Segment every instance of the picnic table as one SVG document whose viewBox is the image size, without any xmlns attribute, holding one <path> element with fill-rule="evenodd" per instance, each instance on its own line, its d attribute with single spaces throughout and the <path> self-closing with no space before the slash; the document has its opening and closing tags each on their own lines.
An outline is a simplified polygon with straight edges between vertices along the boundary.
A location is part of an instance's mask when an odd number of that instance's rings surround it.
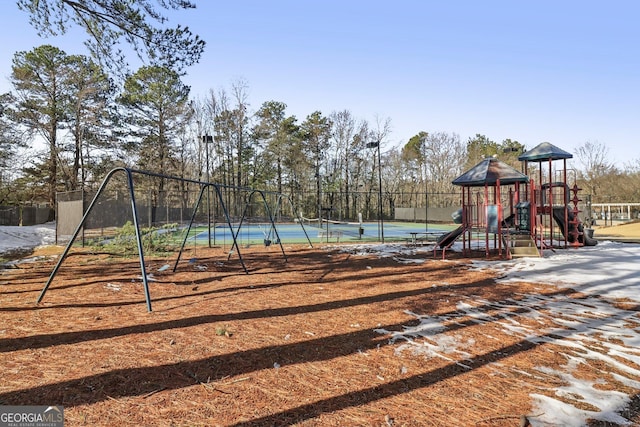
<svg viewBox="0 0 640 427">
<path fill-rule="evenodd" d="M 413 246 L 417 246 L 418 242 L 424 242 L 428 240 L 430 240 L 429 237 L 433 237 L 434 242 L 442 233 L 432 232 L 426 232 L 428 231 L 419 232 L 413 231 L 408 233 L 411 237 L 410 236 L 410 241 Z"/>
</svg>

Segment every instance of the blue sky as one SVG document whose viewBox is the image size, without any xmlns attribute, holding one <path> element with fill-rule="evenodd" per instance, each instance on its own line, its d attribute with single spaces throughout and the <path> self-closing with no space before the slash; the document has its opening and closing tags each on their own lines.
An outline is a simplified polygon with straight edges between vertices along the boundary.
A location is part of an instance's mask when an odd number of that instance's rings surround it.
<svg viewBox="0 0 640 427">
<path fill-rule="evenodd" d="M 588 141 L 606 144 L 610 160 L 620 166 L 640 159 L 640 14 L 640 1 L 497 1 L 341 0 L 310 1 L 292 0 L 218 2 L 211 0 L 196 0 L 197 10 L 169 14 L 170 23 L 186 25 L 208 42 L 202 61 L 190 69 L 184 81 L 192 87 L 192 94 L 203 96 L 211 89 L 230 88 L 239 78 L 247 82 L 251 108 L 256 111 L 264 101 L 275 100 L 288 104 L 287 112 L 301 120 L 317 109 L 327 115 L 334 111 L 349 109 L 355 117 L 371 121 L 390 118 L 393 127 L 386 146 L 402 144 L 418 132 L 456 132 L 464 141 L 478 133 L 498 142 L 510 137 L 531 148 L 545 140 L 575 154 L 576 148 Z M 27 18 L 12 1 L 6 1 L 0 19 L 0 92 L 11 90 L 8 81 L 13 53 L 49 43 L 60 47 L 70 54 L 84 53 L 78 32 L 63 39 L 39 39 Z"/>
</svg>

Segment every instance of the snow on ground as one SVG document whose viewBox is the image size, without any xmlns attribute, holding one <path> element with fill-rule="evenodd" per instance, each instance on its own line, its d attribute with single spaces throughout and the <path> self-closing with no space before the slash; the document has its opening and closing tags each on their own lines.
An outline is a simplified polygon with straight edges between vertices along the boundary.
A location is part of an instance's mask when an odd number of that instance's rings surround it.
<svg viewBox="0 0 640 427">
<path fill-rule="evenodd" d="M 33 226 L 0 226 L 0 257 L 6 253 L 12 253 L 23 250 L 30 250 L 40 246 L 54 244 L 56 235 L 55 226 L 55 222 Z"/>
<path fill-rule="evenodd" d="M 492 262 L 474 261 L 474 265 L 478 268 L 490 268 L 503 274 L 502 281 L 524 281 L 550 284 L 570 288 L 593 295 L 599 295 L 606 298 L 626 298 L 640 302 L 639 286 L 640 282 L 640 245 L 620 243 L 609 241 L 601 241 L 597 246 L 583 247 L 578 249 L 556 250 L 556 252 L 546 251 L 543 258 L 524 258 L 502 262 Z"/>
<path fill-rule="evenodd" d="M 636 390 L 633 394 L 640 393 L 640 317 L 637 311 L 622 309 L 613 302 L 622 299 L 629 303 L 640 302 L 640 245 L 600 241 L 597 246 L 546 251 L 543 258 L 524 258 L 501 261 L 474 260 L 471 268 L 494 270 L 502 282 L 523 282 L 547 284 L 575 290 L 587 295 L 581 299 L 569 298 L 561 293 L 549 295 L 539 294 L 516 295 L 512 298 L 497 302 L 461 296 L 456 312 L 441 316 L 406 311 L 420 322 L 401 331 L 377 330 L 398 344 L 397 353 L 409 351 L 419 356 L 443 358 L 464 367 L 468 352 L 476 343 L 461 336 L 454 325 L 467 322 L 491 326 L 497 334 L 507 334 L 535 344 L 549 343 L 559 348 L 567 363 L 561 366 L 537 366 L 533 372 L 518 371 L 513 367 L 498 363 L 491 364 L 498 376 L 508 370 L 537 379 L 544 378 L 548 387 L 540 393 L 532 393 L 532 415 L 529 419 L 533 426 L 585 426 L 587 418 L 629 426 L 631 424 L 619 414 L 631 401 L 632 396 L 615 390 L 614 382 Z M 376 254 L 403 262 L 407 256 L 424 253 L 429 260 L 433 247 L 413 248 L 400 245 L 359 245 L 350 249 L 356 254 Z M 586 366 L 601 377 L 596 381 L 584 380 L 576 371 Z M 585 403 L 595 410 L 579 409 Z M 460 250 L 456 243 L 452 250 Z"/>
<path fill-rule="evenodd" d="M 640 302 L 640 245 L 602 241 L 596 246 L 545 252 L 544 258 L 524 258 L 506 261 L 473 260 L 472 268 L 495 270 L 501 282 L 518 282 L 543 283 L 576 290 L 587 296 L 579 299 L 568 298 L 561 293 L 550 295 L 516 295 L 511 299 L 496 302 L 461 296 L 456 312 L 441 316 L 407 312 L 420 321 L 417 326 L 407 327 L 402 331 L 377 331 L 389 335 L 392 342 L 399 342 L 396 352 L 410 351 L 419 356 L 443 358 L 470 369 L 465 363 L 475 342 L 464 338 L 447 326 L 463 320 L 494 327 L 497 333 L 507 334 L 535 344 L 548 343 L 560 347 L 567 364 L 560 366 L 536 366 L 535 372 L 520 372 L 532 378 L 553 378 L 545 393 L 531 394 L 534 417 L 529 418 L 533 426 L 583 426 L 588 418 L 628 425 L 627 421 L 618 414 L 630 403 L 631 396 L 605 386 L 613 381 L 640 392 L 640 318 L 637 311 L 619 308 L 612 303 L 616 299 L 624 299 L 629 302 Z M 0 227 L 0 256 L 7 252 L 52 244 L 55 240 L 55 225 L 50 223 L 32 227 Z M 425 262 L 431 258 L 432 246 L 412 247 L 391 244 L 381 245 L 370 244 L 338 247 L 355 254 L 391 257 L 401 263 Z M 577 373 L 578 367 L 591 364 L 597 365 L 600 378 L 596 381 L 581 379 Z M 516 372 L 515 368 L 496 362 L 491 365 L 498 375 L 505 370 Z M 581 403 L 586 403 L 596 410 L 579 409 Z M 424 255 L 424 260 L 415 260 L 415 254 Z M 451 250 L 461 250 L 457 243 Z"/>
</svg>

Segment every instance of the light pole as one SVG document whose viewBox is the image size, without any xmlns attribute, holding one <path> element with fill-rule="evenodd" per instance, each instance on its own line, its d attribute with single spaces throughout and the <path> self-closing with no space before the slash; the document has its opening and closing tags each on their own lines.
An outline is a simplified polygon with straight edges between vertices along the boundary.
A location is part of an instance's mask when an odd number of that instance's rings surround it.
<svg viewBox="0 0 640 427">
<path fill-rule="evenodd" d="M 208 229 L 208 246 L 211 247 L 211 211 L 210 188 L 210 182 L 209 159 L 209 143 L 213 143 L 213 136 L 209 135 L 203 135 L 202 138 L 205 147 L 206 167 L 207 191 L 207 207 Z"/>
<path fill-rule="evenodd" d="M 425 232 L 428 236 L 428 202 L 429 204 L 428 195 L 428 183 L 426 173 L 425 171 Z"/>
<path fill-rule="evenodd" d="M 380 141 L 374 141 L 366 144 L 366 148 L 377 148 L 378 165 L 379 195 L 378 206 L 379 204 L 378 215 L 378 231 L 379 237 L 381 242 L 384 243 L 384 224 L 383 220 L 382 189 L 381 168 L 380 145 Z"/>
<path fill-rule="evenodd" d="M 427 178 L 428 176 L 426 162 L 426 156 L 425 154 L 424 167 L 424 173 L 425 195 L 425 234 L 428 235 L 428 202 L 429 204 L 428 197 L 428 182 Z M 423 151 L 426 153 L 427 139 L 425 135 L 420 139 Z"/>
</svg>

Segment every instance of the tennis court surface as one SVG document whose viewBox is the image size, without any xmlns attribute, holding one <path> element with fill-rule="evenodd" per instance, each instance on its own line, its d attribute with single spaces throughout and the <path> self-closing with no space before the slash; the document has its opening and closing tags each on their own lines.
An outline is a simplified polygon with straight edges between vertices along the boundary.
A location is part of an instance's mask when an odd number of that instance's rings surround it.
<svg viewBox="0 0 640 427">
<path fill-rule="evenodd" d="M 440 235 L 451 230 L 453 226 L 447 225 L 428 225 L 416 223 L 388 222 L 381 224 L 377 222 L 349 223 L 341 222 L 331 222 L 319 228 L 318 223 L 313 224 L 289 223 L 275 223 L 275 228 L 269 223 L 254 223 L 232 224 L 232 229 L 226 224 L 217 224 L 211 227 L 211 239 L 217 243 L 232 242 L 232 232 L 237 233 L 237 238 L 240 244 L 262 244 L 266 242 L 277 242 L 279 238 L 282 243 L 304 243 L 308 239 L 311 243 L 322 242 L 342 242 L 379 241 L 384 233 L 385 240 L 393 241 L 412 241 Z M 209 229 L 205 227 L 198 227 L 193 238 L 199 243 L 209 239 Z"/>
</svg>

